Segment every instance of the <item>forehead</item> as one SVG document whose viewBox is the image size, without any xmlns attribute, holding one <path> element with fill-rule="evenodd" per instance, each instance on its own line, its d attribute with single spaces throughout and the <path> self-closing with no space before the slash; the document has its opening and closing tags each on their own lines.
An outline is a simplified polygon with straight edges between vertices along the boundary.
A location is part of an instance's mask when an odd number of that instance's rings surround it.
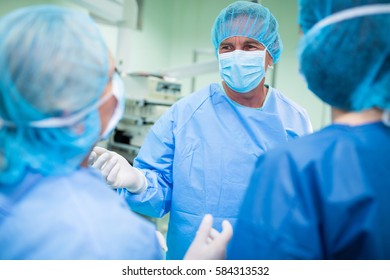
<svg viewBox="0 0 390 280">
<path fill-rule="evenodd" d="M 255 44 L 261 45 L 261 43 L 257 41 L 257 40 L 242 36 L 232 36 L 222 41 L 221 44 L 242 44 L 246 43 Z"/>
</svg>

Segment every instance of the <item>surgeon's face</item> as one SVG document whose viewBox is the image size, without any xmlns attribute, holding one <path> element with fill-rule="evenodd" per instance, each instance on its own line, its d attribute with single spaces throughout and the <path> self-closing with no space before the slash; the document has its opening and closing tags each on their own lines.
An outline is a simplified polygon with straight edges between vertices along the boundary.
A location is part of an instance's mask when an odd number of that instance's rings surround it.
<svg viewBox="0 0 390 280">
<path fill-rule="evenodd" d="M 221 42 L 219 49 L 218 48 L 219 53 L 224 53 L 231 52 L 236 50 L 249 51 L 260 51 L 265 49 L 264 45 L 263 45 L 259 42 L 256 40 L 247 37 L 241 36 L 234 36 L 228 38 Z M 272 66 L 273 60 L 267 50 L 266 57 L 265 69 L 269 68 L 268 67 L 268 66 Z"/>
<path fill-rule="evenodd" d="M 115 96 L 111 96 L 111 98 L 106 102 L 99 107 L 99 112 L 101 123 L 101 133 L 104 131 L 107 126 L 109 121 L 113 114 L 115 110 L 117 102 L 117 100 Z M 109 69 L 108 76 L 109 74 L 109 80 L 100 98 L 103 98 L 106 94 L 111 94 L 112 86 L 112 77 L 115 71 L 115 63 L 110 53 L 109 66 L 110 64 Z"/>
</svg>

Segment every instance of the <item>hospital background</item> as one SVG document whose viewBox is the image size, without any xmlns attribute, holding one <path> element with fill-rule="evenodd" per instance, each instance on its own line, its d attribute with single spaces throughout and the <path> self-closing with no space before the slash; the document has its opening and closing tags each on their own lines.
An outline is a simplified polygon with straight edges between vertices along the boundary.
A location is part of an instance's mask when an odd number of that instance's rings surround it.
<svg viewBox="0 0 390 280">
<path fill-rule="evenodd" d="M 146 134 L 158 117 L 178 99 L 206 86 L 212 82 L 220 82 L 217 61 L 210 37 L 211 27 L 220 10 L 236 1 L 230 0 L 0 0 L 0 17 L 17 8 L 40 4 L 53 4 L 73 8 L 88 13 L 97 21 L 106 42 L 116 61 L 117 67 L 121 74 L 125 84 L 126 96 L 126 108 L 124 117 L 111 137 L 106 141 L 98 144 L 121 154 L 131 162 L 136 155 Z M 258 2 L 269 8 L 279 23 L 279 31 L 284 47 L 280 60 L 267 74 L 266 83 L 276 88 L 305 108 L 309 115 L 315 131 L 330 123 L 330 109 L 309 91 L 300 75 L 297 57 L 297 48 L 300 36 L 297 21 L 297 4 L 295 0 L 259 0 L 254 2 Z M 161 232 L 165 233 L 168 216 L 161 219 L 153 219 Z"/>
</svg>

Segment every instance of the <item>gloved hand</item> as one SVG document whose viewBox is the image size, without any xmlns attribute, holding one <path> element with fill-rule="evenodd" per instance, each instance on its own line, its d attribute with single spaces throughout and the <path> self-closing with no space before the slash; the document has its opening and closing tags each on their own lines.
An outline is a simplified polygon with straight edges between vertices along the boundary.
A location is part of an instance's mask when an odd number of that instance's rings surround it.
<svg viewBox="0 0 390 280">
<path fill-rule="evenodd" d="M 233 234 L 233 230 L 231 224 L 227 220 L 223 221 L 222 226 L 222 232 L 219 232 L 213 228 L 212 229 L 213 218 L 210 214 L 204 215 L 204 217 L 194 239 L 186 253 L 184 259 L 187 260 L 211 260 L 226 259 L 226 248 Z"/>
<path fill-rule="evenodd" d="M 147 181 L 145 175 L 140 171 L 132 166 L 125 158 L 118 154 L 101 147 L 96 146 L 91 153 L 89 160 L 90 165 L 100 170 L 102 175 L 106 180 L 108 184 L 115 188 L 125 188 L 129 191 L 133 193 L 141 193 L 146 189 L 147 185 Z"/>
</svg>

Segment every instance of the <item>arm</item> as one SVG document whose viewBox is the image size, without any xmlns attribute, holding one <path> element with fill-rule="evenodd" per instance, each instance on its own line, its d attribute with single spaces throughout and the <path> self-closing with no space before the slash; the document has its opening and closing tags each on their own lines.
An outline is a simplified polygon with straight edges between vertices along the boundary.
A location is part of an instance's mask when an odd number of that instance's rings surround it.
<svg viewBox="0 0 390 280">
<path fill-rule="evenodd" d="M 173 134 L 174 124 L 172 111 L 172 107 L 158 120 L 148 133 L 137 157 L 134 162 L 134 168 L 121 156 L 115 153 L 115 157 L 100 155 L 93 166 L 98 168 L 109 184 L 118 189 L 118 193 L 125 198 L 132 210 L 153 217 L 161 217 L 170 211 L 172 183 L 172 169 L 174 150 L 174 139 Z"/>
</svg>

